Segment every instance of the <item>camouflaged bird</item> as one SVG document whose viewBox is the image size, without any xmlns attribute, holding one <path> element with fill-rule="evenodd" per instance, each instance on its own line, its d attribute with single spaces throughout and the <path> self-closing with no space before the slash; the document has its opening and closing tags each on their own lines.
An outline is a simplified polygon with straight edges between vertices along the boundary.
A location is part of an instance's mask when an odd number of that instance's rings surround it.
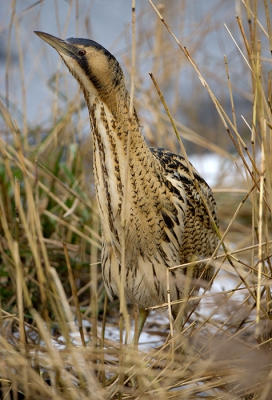
<svg viewBox="0 0 272 400">
<path fill-rule="evenodd" d="M 114 56 L 99 44 L 91 40 L 74 38 L 63 40 L 42 32 L 35 32 L 44 40 L 56 49 L 71 73 L 79 83 L 88 106 L 94 146 L 94 170 L 95 184 L 103 235 L 102 260 L 102 270 L 105 287 L 110 298 L 119 294 L 122 246 L 122 208 L 125 207 L 125 281 L 124 294 L 128 303 L 136 304 L 143 310 L 167 301 L 167 289 L 166 278 L 167 268 L 210 257 L 216 247 L 218 240 L 207 211 L 189 173 L 186 161 L 180 156 L 163 149 L 149 148 L 141 132 L 136 111 L 131 117 L 129 113 L 130 101 L 123 72 Z M 179 268 L 170 272 L 170 297 L 172 301 L 184 298 L 184 293 L 186 269 Z M 217 224 L 216 206 L 211 189 L 192 166 L 193 175 L 207 203 L 215 223 Z M 192 278 L 199 278 L 203 272 L 202 281 L 209 281 L 213 275 L 214 269 L 211 265 L 205 270 L 205 263 L 193 266 Z M 130 131 L 129 164 L 126 163 L 128 150 L 128 135 Z M 123 203 L 126 178 L 127 184 L 126 204 Z"/>
</svg>

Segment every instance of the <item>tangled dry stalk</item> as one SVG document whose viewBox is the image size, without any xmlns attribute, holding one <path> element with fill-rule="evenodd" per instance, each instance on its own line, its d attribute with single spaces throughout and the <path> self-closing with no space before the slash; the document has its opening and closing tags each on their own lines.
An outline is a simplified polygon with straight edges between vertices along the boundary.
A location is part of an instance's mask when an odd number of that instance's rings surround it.
<svg viewBox="0 0 272 400">
<path fill-rule="evenodd" d="M 272 76 L 269 63 L 272 46 L 270 11 L 268 1 L 246 0 L 237 1 L 236 9 L 226 0 L 220 2 L 199 17 L 191 32 L 184 17 L 190 15 L 189 2 L 183 1 L 158 4 L 149 0 L 137 10 L 136 70 L 134 103 L 139 111 L 147 139 L 151 145 L 162 146 L 179 153 L 180 146 L 173 131 L 173 124 L 190 152 L 206 154 L 205 160 L 217 153 L 217 181 L 212 185 L 218 205 L 222 246 L 214 258 L 217 267 L 213 290 L 199 294 L 200 305 L 180 329 L 169 329 L 157 321 L 158 314 L 151 318 L 146 329 L 155 331 L 163 337 L 160 346 L 137 351 L 125 342 L 120 332 L 120 342 L 105 337 L 105 331 L 119 328 L 118 302 L 108 303 L 101 278 L 99 265 L 101 240 L 91 171 L 92 155 L 92 139 L 86 135 L 88 120 L 84 103 L 75 88 L 61 93 L 58 80 L 67 78 L 63 68 L 54 76 L 46 74 L 51 63 L 46 58 L 47 68 L 42 68 L 45 48 L 40 49 L 30 72 L 26 73 L 24 65 L 25 45 L 22 34 L 27 16 L 36 21 L 28 26 L 28 33 L 37 28 L 42 2 L 38 2 L 18 13 L 14 2 L 8 7 L 9 22 L 2 20 L 0 29 L 7 32 L 8 42 L 5 69 L 5 81 L 1 88 L 0 187 L 0 386 L 2 398 L 49 399 L 147 399 L 155 396 L 159 399 L 270 399 L 272 394 L 271 357 L 271 339 L 272 335 L 270 281 L 272 274 L 271 262 L 272 128 Z M 27 97 L 31 79 L 39 69 L 48 83 L 47 103 L 53 104 L 46 118 L 34 123 L 28 123 Z M 219 60 L 213 55 L 214 33 L 223 47 L 221 30 L 226 17 L 225 29 L 231 43 L 227 47 L 228 53 Z M 139 67 L 145 58 L 173 117 L 172 125 L 145 69 Z M 68 9 L 66 27 L 78 2 L 70 1 Z M 124 51 L 123 63 L 130 77 L 130 56 Z M 20 89 L 21 98 L 18 102 L 12 90 L 13 79 Z M 180 75 L 191 82 L 183 93 Z M 119 379 L 111 385 L 109 378 L 117 372 Z M 15 47 L 18 55 L 17 63 L 11 58 Z M 91 36 L 86 22 L 86 29 L 80 36 Z M 166 304 L 158 306 L 162 311 L 168 309 Z M 198 58 L 203 48 L 205 59 Z M 128 36 L 128 26 L 121 35 Z"/>
</svg>

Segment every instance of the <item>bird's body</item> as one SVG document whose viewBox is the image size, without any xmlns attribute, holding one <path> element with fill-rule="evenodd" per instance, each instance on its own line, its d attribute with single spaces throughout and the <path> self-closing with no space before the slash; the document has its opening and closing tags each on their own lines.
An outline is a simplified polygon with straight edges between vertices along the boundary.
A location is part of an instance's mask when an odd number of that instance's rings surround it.
<svg viewBox="0 0 272 400">
<path fill-rule="evenodd" d="M 104 281 L 109 296 L 119 295 L 122 251 L 122 233 L 125 238 L 125 283 L 124 292 L 127 303 L 137 304 L 143 309 L 167 302 L 167 268 L 174 266 L 206 258 L 212 255 L 218 241 L 209 215 L 201 197 L 204 197 L 214 220 L 217 225 L 216 205 L 210 188 L 192 166 L 192 171 L 201 191 L 200 195 L 188 170 L 188 166 L 184 158 L 166 150 L 149 148 L 141 132 L 136 112 L 130 115 L 130 99 L 125 84 L 124 74 L 117 60 L 100 45 L 90 40 L 69 38 L 65 41 L 44 33 L 36 32 L 39 36 L 53 46 L 59 53 L 72 74 L 79 82 L 88 106 L 94 143 L 94 170 L 95 184 L 103 235 L 102 262 L 102 269 Z M 171 301 L 182 299 L 184 295 L 186 269 L 179 268 L 171 271 L 169 285 Z M 202 281 L 209 281 L 213 274 L 213 267 L 209 265 L 206 271 L 204 262 L 193 267 L 191 278 L 201 277 Z M 128 136 L 130 136 L 129 155 L 129 162 L 127 162 L 128 150 Z"/>
</svg>

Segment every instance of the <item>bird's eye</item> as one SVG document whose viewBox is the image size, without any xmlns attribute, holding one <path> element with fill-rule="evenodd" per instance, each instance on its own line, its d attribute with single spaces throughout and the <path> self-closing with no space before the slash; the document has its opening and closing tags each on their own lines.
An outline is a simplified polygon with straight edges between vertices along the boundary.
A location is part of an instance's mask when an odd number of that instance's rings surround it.
<svg viewBox="0 0 272 400">
<path fill-rule="evenodd" d="M 86 51 L 84 50 L 79 50 L 78 53 L 79 56 L 84 56 L 86 53 Z"/>
</svg>

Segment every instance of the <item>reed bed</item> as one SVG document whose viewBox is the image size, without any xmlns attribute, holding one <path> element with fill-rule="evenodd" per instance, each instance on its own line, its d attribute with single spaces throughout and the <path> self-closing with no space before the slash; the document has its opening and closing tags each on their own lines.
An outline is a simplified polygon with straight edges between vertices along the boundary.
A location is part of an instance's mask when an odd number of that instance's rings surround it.
<svg viewBox="0 0 272 400">
<path fill-rule="evenodd" d="M 215 157 L 212 185 L 218 206 L 220 246 L 212 258 L 216 268 L 213 288 L 209 291 L 201 291 L 196 299 L 197 307 L 180 326 L 165 321 L 168 305 L 157 305 L 144 330 L 162 336 L 159 344 L 136 349 L 131 345 L 125 322 L 120 319 L 118 298 L 109 303 L 102 282 L 100 260 L 101 239 L 92 172 L 92 141 L 85 104 L 65 69 L 50 58 L 50 49 L 41 44 L 33 59 L 31 71 L 25 72 L 25 54 L 27 47 L 21 32 L 27 30 L 25 19 L 29 22 L 29 43 L 33 29 L 38 29 L 42 0 L 18 12 L 15 0 L 8 7 L 0 28 L 7 38 L 4 73 L 1 84 L 0 114 L 0 398 L 5 399 L 145 399 L 153 398 L 162 399 L 268 399 L 272 398 L 271 353 L 272 324 L 270 282 L 272 275 L 271 257 L 272 113 L 272 75 L 270 69 L 272 44 L 271 7 L 268 1 L 246 0 L 236 1 L 236 8 L 226 0 L 220 1 L 196 14 L 195 26 L 190 30 L 186 21 L 195 6 L 186 1 L 148 2 L 136 4 L 136 14 L 132 19 L 136 34 L 133 46 L 135 61 L 131 65 L 131 26 L 127 26 L 113 44 L 112 53 L 120 37 L 125 37 L 127 47 L 116 55 L 120 60 L 132 85 L 133 101 L 139 113 L 147 140 L 152 146 L 165 147 L 180 155 L 186 147 L 188 154 L 203 157 L 203 164 Z M 39 76 L 39 84 L 47 87 L 45 110 L 37 110 L 37 122 L 29 122 L 27 97 L 33 75 Z M 75 25 L 76 36 L 92 36 L 87 12 L 84 25 L 77 19 Z M 79 4 L 70 1 L 64 26 L 58 25 L 62 37 Z M 216 34 L 220 47 L 225 47 L 222 26 L 228 37 L 227 54 L 212 53 Z M 60 10 L 56 1 L 52 11 L 57 17 Z M 119 332 L 117 340 L 104 332 Z M 130 309 L 131 324 L 137 309 Z M 164 105 L 168 107 L 171 118 L 166 114 Z M 152 72 L 153 83 L 146 70 Z M 117 374 L 117 380 L 110 379 Z"/>
</svg>

